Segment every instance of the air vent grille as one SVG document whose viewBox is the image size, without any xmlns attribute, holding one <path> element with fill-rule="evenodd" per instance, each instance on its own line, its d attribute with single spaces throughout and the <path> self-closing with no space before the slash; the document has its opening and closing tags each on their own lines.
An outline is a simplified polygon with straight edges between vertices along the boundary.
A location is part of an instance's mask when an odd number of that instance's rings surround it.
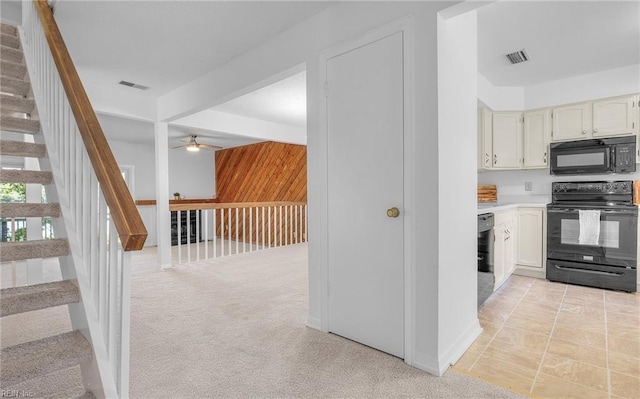
<svg viewBox="0 0 640 399">
<path fill-rule="evenodd" d="M 529 57 L 525 50 L 526 49 L 523 49 L 512 53 L 506 54 L 506 58 L 508 59 L 511 64 L 516 64 L 524 62 L 529 60 Z"/>
<path fill-rule="evenodd" d="M 126 81 L 120 81 L 119 84 L 122 85 L 129 87 L 135 88 L 141 90 L 147 90 L 149 87 L 142 85 L 141 85 Z"/>
</svg>

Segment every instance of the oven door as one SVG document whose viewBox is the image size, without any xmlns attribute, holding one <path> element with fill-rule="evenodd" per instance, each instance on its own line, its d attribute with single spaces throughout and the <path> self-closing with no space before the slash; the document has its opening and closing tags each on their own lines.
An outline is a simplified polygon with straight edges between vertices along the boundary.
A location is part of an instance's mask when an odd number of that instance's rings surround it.
<svg viewBox="0 0 640 399">
<path fill-rule="evenodd" d="M 579 239 L 580 229 L 579 210 L 585 208 L 548 205 L 547 246 L 547 259 L 553 259 L 612 266 L 636 268 L 637 252 L 637 224 L 638 212 L 637 207 L 631 206 L 605 207 L 591 207 L 587 209 L 600 211 L 600 229 L 597 245 L 581 244 Z"/>
<path fill-rule="evenodd" d="M 607 145 L 575 146 L 569 146 L 570 143 L 560 143 L 552 147 L 550 152 L 551 156 L 550 174 L 555 175 L 584 174 L 607 174 L 613 172 L 611 151 L 611 147 Z"/>
</svg>

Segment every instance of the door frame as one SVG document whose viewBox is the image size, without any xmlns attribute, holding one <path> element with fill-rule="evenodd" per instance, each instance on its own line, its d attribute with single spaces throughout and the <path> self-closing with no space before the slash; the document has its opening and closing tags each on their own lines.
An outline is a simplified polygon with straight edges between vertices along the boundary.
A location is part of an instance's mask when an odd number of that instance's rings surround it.
<svg viewBox="0 0 640 399">
<path fill-rule="evenodd" d="M 320 330 L 328 333 L 328 280 L 329 275 L 328 254 L 328 193 L 328 139 L 327 106 L 325 94 L 327 75 L 327 60 L 385 38 L 399 32 L 403 33 L 403 60 L 404 98 L 403 122 L 404 126 L 403 171 L 403 187 L 404 259 L 403 265 L 404 277 L 403 289 L 404 293 L 404 362 L 413 365 L 414 336 L 415 288 L 414 284 L 415 268 L 415 259 L 414 255 L 415 245 L 414 207 L 415 201 L 414 189 L 415 173 L 414 159 L 415 155 L 415 140 L 414 117 L 415 112 L 414 89 L 414 17 L 408 16 L 361 35 L 357 38 L 334 46 L 318 54 L 318 79 L 317 83 L 318 91 L 317 101 L 318 107 L 318 146 L 320 155 L 317 160 L 319 176 L 319 191 L 321 195 L 318 221 L 324 234 L 316 238 L 319 251 L 321 267 L 321 295 Z"/>
</svg>

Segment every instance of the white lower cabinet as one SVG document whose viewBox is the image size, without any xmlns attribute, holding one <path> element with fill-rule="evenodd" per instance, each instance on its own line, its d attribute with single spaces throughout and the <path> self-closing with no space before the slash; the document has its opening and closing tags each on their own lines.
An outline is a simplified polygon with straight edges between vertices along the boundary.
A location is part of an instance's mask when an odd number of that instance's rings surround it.
<svg viewBox="0 0 640 399">
<path fill-rule="evenodd" d="M 546 262 L 546 208 L 538 207 L 522 208 L 507 210 L 494 213 L 494 290 L 501 286 L 512 274 L 517 274 L 541 278 L 545 278 Z"/>
<path fill-rule="evenodd" d="M 541 278 L 545 278 L 545 270 L 546 234 L 545 227 L 546 209 L 542 208 L 519 208 L 517 212 L 517 249 L 516 274 L 526 275 Z"/>
<path fill-rule="evenodd" d="M 517 232 L 515 227 L 516 223 L 516 211 L 514 210 L 499 212 L 494 214 L 494 222 L 495 220 L 494 231 L 495 238 L 494 247 L 494 290 L 501 286 L 512 273 L 515 267 L 515 263 L 516 259 L 515 255 L 516 249 L 515 244 L 517 237 Z"/>
</svg>

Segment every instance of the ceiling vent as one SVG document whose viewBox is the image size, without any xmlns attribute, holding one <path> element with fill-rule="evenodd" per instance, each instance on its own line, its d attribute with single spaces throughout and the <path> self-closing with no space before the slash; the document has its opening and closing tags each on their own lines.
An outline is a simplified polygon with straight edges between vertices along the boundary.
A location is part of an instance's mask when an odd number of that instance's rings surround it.
<svg viewBox="0 0 640 399">
<path fill-rule="evenodd" d="M 141 90 L 147 90 L 149 87 L 137 84 L 130 82 L 124 81 L 120 81 L 119 84 L 122 85 L 129 87 L 135 88 Z"/>
<path fill-rule="evenodd" d="M 524 62 L 529 60 L 529 57 L 525 50 L 526 49 L 523 49 L 512 53 L 506 54 L 506 58 L 508 59 L 511 64 L 516 64 Z"/>
</svg>

